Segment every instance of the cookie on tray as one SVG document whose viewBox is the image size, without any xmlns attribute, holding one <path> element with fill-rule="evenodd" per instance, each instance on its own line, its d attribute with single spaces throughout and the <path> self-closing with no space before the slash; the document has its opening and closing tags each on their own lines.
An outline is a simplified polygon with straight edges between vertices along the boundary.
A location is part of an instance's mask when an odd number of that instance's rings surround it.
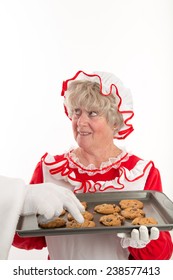
<svg viewBox="0 0 173 280">
<path fill-rule="evenodd" d="M 121 200 L 119 203 L 119 204 L 121 208 L 121 209 L 125 209 L 129 207 L 133 207 L 142 209 L 144 206 L 143 202 L 139 200 L 133 199 L 124 199 L 126 200 Z"/>
<path fill-rule="evenodd" d="M 63 218 L 57 217 L 55 217 L 51 219 L 47 219 L 44 217 L 40 215 L 37 218 L 38 223 L 39 227 L 46 229 L 55 228 L 65 227 L 66 226 L 66 222 Z"/>
<path fill-rule="evenodd" d="M 117 213 L 113 213 L 115 214 L 104 215 L 101 217 L 99 221 L 101 221 L 99 222 L 106 226 L 121 226 L 124 222 L 125 218 Z"/>
<path fill-rule="evenodd" d="M 85 219 L 89 220 L 93 220 L 93 214 L 88 211 L 86 211 L 83 213 L 82 214 L 84 218 Z M 69 213 L 68 212 L 67 219 L 70 221 L 74 220 L 74 217 Z"/>
<path fill-rule="evenodd" d="M 66 214 L 66 210 L 64 208 L 60 215 L 61 216 L 65 215 Z"/>
<path fill-rule="evenodd" d="M 83 228 L 90 227 L 94 227 L 96 226 L 94 221 L 84 220 L 84 223 L 81 224 L 76 221 L 77 220 L 71 220 L 73 221 L 69 221 L 66 223 L 66 227 L 69 228 Z"/>
<path fill-rule="evenodd" d="M 88 208 L 88 203 L 85 201 L 81 201 L 81 204 L 84 206 L 85 210 Z"/>
<path fill-rule="evenodd" d="M 137 217 L 139 218 L 135 218 L 132 222 L 132 225 L 155 225 L 159 223 L 152 217 Z"/>
<path fill-rule="evenodd" d="M 120 210 L 121 210 L 119 206 L 115 204 L 111 204 L 103 203 L 104 204 L 97 205 L 94 207 L 94 211 L 98 212 L 96 213 L 105 214 L 111 214 L 120 212 Z"/>
<path fill-rule="evenodd" d="M 142 209 L 133 207 L 129 207 L 127 208 L 126 208 L 121 211 L 121 215 L 127 219 L 134 219 L 138 217 L 145 217 L 145 213 Z"/>
</svg>

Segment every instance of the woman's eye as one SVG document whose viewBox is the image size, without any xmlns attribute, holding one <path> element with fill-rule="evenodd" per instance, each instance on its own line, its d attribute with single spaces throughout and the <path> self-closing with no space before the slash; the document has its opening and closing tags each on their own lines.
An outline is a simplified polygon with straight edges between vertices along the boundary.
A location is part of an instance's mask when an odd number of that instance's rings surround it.
<svg viewBox="0 0 173 280">
<path fill-rule="evenodd" d="M 75 115 L 80 115 L 81 111 L 80 109 L 75 109 L 74 112 Z"/>
<path fill-rule="evenodd" d="M 89 116 L 93 117 L 98 115 L 98 112 L 94 111 L 90 111 L 92 112 L 89 112 Z"/>
</svg>

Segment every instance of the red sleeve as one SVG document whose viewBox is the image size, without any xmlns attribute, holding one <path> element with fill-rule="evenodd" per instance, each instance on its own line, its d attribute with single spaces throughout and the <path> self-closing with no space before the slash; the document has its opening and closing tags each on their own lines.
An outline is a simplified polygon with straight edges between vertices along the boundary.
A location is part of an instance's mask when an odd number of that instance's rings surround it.
<svg viewBox="0 0 173 280">
<path fill-rule="evenodd" d="M 36 167 L 34 171 L 33 175 L 31 179 L 30 184 L 36 184 L 43 183 L 43 177 L 42 166 L 42 162 L 39 162 Z"/>
<path fill-rule="evenodd" d="M 41 249 L 47 246 L 46 244 L 45 237 L 21 237 L 16 233 L 14 237 L 13 243 L 12 245 L 18 248 L 27 250 L 36 249 L 40 250 Z M 44 182 L 43 181 L 42 166 L 41 162 L 39 162 L 36 167 L 30 183 L 31 184 L 35 184 Z"/>
<path fill-rule="evenodd" d="M 139 249 L 132 248 L 130 247 L 128 248 L 130 253 L 131 254 L 130 259 L 141 260 L 168 260 L 171 258 L 173 251 L 173 246 L 171 237 L 169 233 L 170 232 L 165 232 L 161 231 L 160 234 L 159 239 L 155 240 L 152 240 L 145 248 Z"/>
<path fill-rule="evenodd" d="M 156 240 L 151 241 L 145 248 L 139 249 L 132 248 L 130 247 L 128 248 L 131 255 L 130 254 L 130 259 L 141 260 L 168 260 L 171 258 L 173 251 L 173 246 L 172 239 L 169 232 L 160 231 L 160 235 L 158 239 Z M 151 190 L 162 191 L 162 185 L 159 171 L 153 165 L 151 169 L 144 189 L 147 190 Z"/>
<path fill-rule="evenodd" d="M 154 163 L 153 165 L 148 176 L 145 186 L 144 190 L 149 190 L 162 191 L 162 184 L 159 170 L 156 167 L 155 169 Z"/>
</svg>

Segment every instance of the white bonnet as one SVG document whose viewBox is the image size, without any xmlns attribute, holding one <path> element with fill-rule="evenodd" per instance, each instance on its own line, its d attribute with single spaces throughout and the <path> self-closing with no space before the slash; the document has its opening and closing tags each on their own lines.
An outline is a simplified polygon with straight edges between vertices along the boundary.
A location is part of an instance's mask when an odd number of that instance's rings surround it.
<svg viewBox="0 0 173 280">
<path fill-rule="evenodd" d="M 82 71 L 78 71 L 73 78 L 67 80 L 63 82 L 61 95 L 65 97 L 65 93 L 68 89 L 69 83 L 75 80 L 88 80 L 94 82 L 96 82 L 100 84 L 100 93 L 103 95 L 108 95 L 112 94 L 115 96 L 117 103 L 117 107 L 118 111 L 122 114 L 124 122 L 124 126 L 120 129 L 114 137 L 114 138 L 119 139 L 124 139 L 133 131 L 133 127 L 131 123 L 130 123 L 133 116 L 134 116 L 133 107 L 132 95 L 129 89 L 124 87 L 123 83 L 113 74 L 111 73 L 98 71 L 94 71 L 92 74 L 88 74 Z M 68 115 L 67 110 L 65 107 L 65 111 L 68 117 Z"/>
</svg>

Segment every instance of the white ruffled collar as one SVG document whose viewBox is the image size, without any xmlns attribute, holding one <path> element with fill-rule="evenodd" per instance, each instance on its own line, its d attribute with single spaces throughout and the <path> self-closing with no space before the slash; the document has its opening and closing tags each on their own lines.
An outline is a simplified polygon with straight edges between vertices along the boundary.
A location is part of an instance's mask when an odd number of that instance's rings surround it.
<svg viewBox="0 0 173 280">
<path fill-rule="evenodd" d="M 80 161 L 79 159 L 74 152 L 74 149 L 66 153 L 65 156 L 68 159 L 70 167 L 73 168 L 77 168 L 79 173 L 86 173 L 90 175 L 93 175 L 97 173 L 103 174 L 107 172 L 112 168 L 116 169 L 120 166 L 121 162 L 124 162 L 128 160 L 129 158 L 129 154 L 124 148 L 122 149 L 121 147 L 122 152 L 116 157 L 112 158 L 110 158 L 106 161 L 101 163 L 100 167 L 98 168 L 93 164 L 89 164 L 88 166 L 84 166 Z"/>
</svg>

